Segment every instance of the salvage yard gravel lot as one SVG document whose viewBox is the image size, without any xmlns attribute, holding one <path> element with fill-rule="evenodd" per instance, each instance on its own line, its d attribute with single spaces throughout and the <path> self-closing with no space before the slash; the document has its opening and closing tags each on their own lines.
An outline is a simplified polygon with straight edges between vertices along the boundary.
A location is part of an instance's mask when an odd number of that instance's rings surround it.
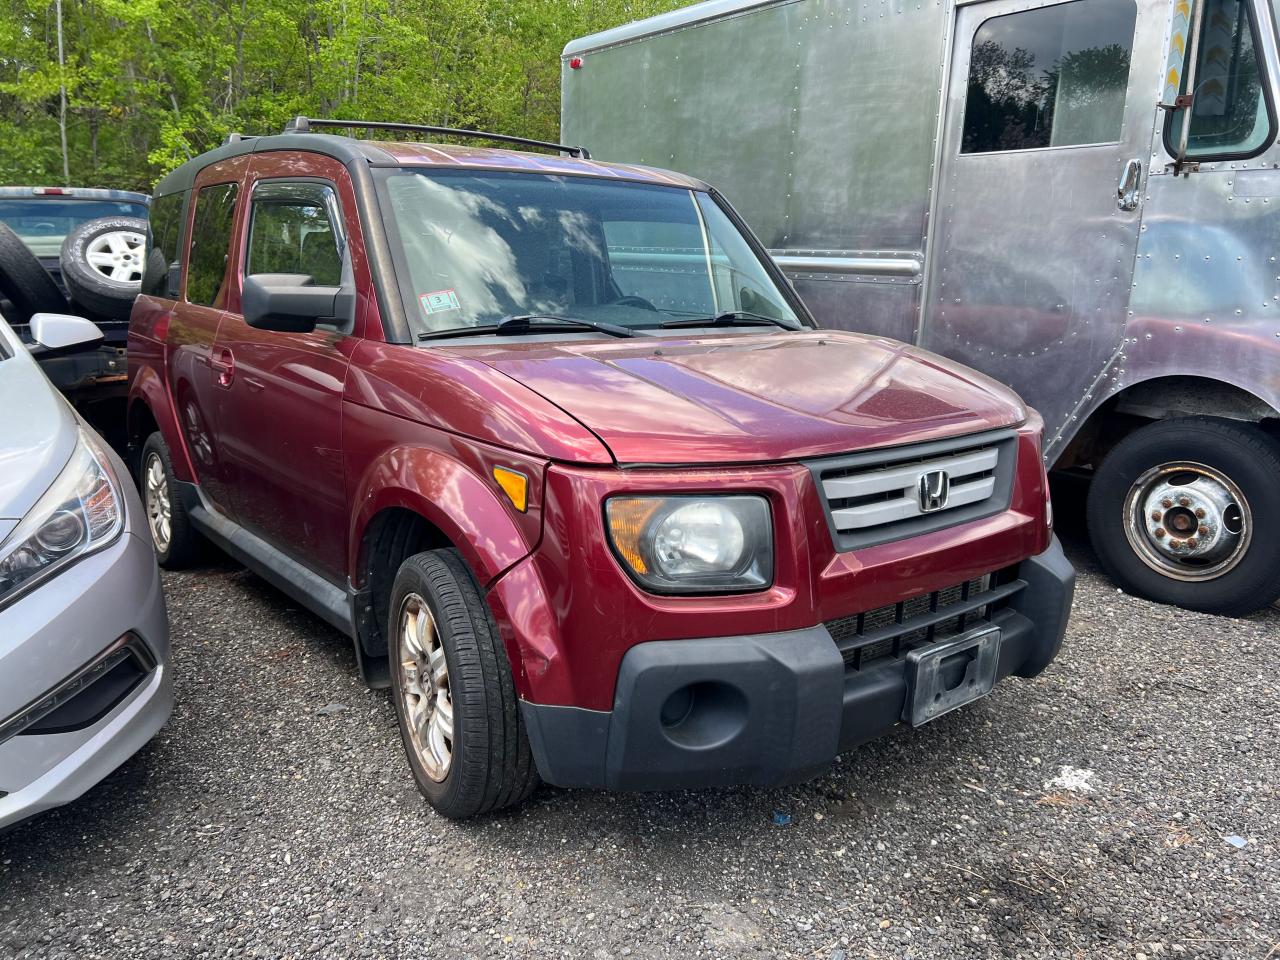
<svg viewBox="0 0 1280 960">
<path fill-rule="evenodd" d="M 541 788 L 521 809 L 467 823 L 447 823 L 420 800 L 405 764 L 388 695 L 361 687 L 347 642 L 254 576 L 224 560 L 165 579 L 173 628 L 178 704 L 173 720 L 154 742 L 86 798 L 0 836 L 0 957 L 627 957 L 770 956 L 793 957 L 1280 957 L 1280 613 L 1231 620 L 1148 604 L 1115 591 L 1077 539 L 1067 543 L 1082 575 L 1062 658 L 1035 682 L 1006 681 L 983 703 L 851 752 L 818 781 L 787 788 L 626 795 Z"/>
</svg>

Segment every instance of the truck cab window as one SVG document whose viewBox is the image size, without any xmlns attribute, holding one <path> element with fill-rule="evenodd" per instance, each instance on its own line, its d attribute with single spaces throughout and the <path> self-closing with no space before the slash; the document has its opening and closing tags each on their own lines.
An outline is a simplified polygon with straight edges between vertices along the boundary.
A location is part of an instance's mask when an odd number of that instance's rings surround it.
<svg viewBox="0 0 1280 960">
<path fill-rule="evenodd" d="M 259 183 L 252 195 L 251 222 L 246 267 L 246 275 L 269 273 L 303 274 L 311 276 L 317 285 L 336 286 L 341 284 L 340 230 L 336 229 L 330 212 L 337 206 L 331 187 L 313 182 L 268 182 Z"/>
<path fill-rule="evenodd" d="M 1206 0 L 1201 21 L 1195 72 L 1182 68 L 1178 93 L 1187 94 L 1188 79 L 1193 77 L 1194 87 L 1186 155 L 1193 159 L 1229 159 L 1250 157 L 1264 150 L 1273 137 L 1275 123 L 1255 44 L 1256 27 L 1248 0 Z M 1166 147 L 1171 155 L 1176 155 L 1188 110 L 1173 112 L 1165 126 Z"/>
<path fill-rule="evenodd" d="M 1120 139 L 1136 18 L 1134 0 L 1077 0 L 996 17 L 984 21 L 975 33 L 971 50 L 961 153 L 978 153 L 1114 142 Z"/>
</svg>

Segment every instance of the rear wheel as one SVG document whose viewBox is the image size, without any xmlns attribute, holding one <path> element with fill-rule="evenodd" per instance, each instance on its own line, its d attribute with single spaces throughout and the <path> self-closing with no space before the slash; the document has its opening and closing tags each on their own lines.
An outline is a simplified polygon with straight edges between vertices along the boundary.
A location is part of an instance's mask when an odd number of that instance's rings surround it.
<svg viewBox="0 0 1280 960">
<path fill-rule="evenodd" d="M 157 431 L 151 434 L 144 443 L 141 458 L 139 481 L 149 533 L 160 565 L 167 569 L 180 569 L 191 565 L 198 559 L 203 546 L 202 538 L 191 524 L 185 507 L 177 491 L 170 454 L 161 434 Z"/>
<path fill-rule="evenodd" d="M 1280 485 L 1280 443 L 1255 426 L 1233 421 L 1199 417 L 1163 421 L 1140 429 L 1119 442 L 1099 467 L 1089 494 L 1088 517 L 1091 540 L 1104 567 L 1125 590 L 1159 601 L 1208 612 L 1240 616 L 1267 606 L 1280 595 Z"/>
<path fill-rule="evenodd" d="M 450 818 L 472 817 L 524 801 L 539 782 L 520 716 L 507 653 L 473 577 L 458 553 L 450 548 L 412 555 L 402 563 L 393 586 L 387 632 L 394 702 L 405 749 L 419 790 L 437 811 Z"/>
</svg>

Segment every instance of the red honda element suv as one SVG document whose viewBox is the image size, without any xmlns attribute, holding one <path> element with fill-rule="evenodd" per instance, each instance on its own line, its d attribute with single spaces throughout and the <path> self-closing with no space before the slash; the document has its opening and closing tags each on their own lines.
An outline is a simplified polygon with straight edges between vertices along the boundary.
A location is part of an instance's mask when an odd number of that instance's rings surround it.
<svg viewBox="0 0 1280 960">
<path fill-rule="evenodd" d="M 410 767 L 423 794 L 444 815 L 463 818 L 522 801 L 538 783 L 628 790 L 789 782 L 818 775 L 837 754 L 905 722 L 917 726 L 987 694 L 999 678 L 1036 676 L 1059 652 L 1075 576 L 1053 536 L 1038 416 L 1007 389 L 970 370 L 897 341 L 818 329 L 782 274 L 725 200 L 703 182 L 655 169 L 592 161 L 584 149 L 485 135 L 550 152 L 369 140 L 312 132 L 321 122 L 299 118 L 280 136 L 237 139 L 178 168 L 155 188 L 145 285 L 131 315 L 129 428 L 155 549 L 165 567 L 191 563 L 202 540 L 212 541 L 352 638 L 356 664 L 371 685 L 391 687 Z M 446 134 L 437 127 L 324 122 Z"/>
</svg>

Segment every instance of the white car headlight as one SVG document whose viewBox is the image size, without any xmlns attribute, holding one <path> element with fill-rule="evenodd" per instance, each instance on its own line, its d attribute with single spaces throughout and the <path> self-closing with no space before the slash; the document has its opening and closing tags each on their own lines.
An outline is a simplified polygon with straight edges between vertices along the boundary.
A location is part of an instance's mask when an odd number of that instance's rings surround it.
<svg viewBox="0 0 1280 960">
<path fill-rule="evenodd" d="M 658 593 L 700 593 L 743 592 L 768 588 L 773 578 L 773 546 L 769 506 L 762 496 L 716 495 L 701 497 L 614 497 L 605 502 L 609 538 L 628 572 L 645 588 Z"/>
<path fill-rule="evenodd" d="M 119 487 L 108 457 L 97 441 L 82 429 L 75 449 L 68 463 L 56 480 L 0 546 L 0 607 L 59 570 L 115 540 L 123 525 L 123 504 Z"/>
</svg>

